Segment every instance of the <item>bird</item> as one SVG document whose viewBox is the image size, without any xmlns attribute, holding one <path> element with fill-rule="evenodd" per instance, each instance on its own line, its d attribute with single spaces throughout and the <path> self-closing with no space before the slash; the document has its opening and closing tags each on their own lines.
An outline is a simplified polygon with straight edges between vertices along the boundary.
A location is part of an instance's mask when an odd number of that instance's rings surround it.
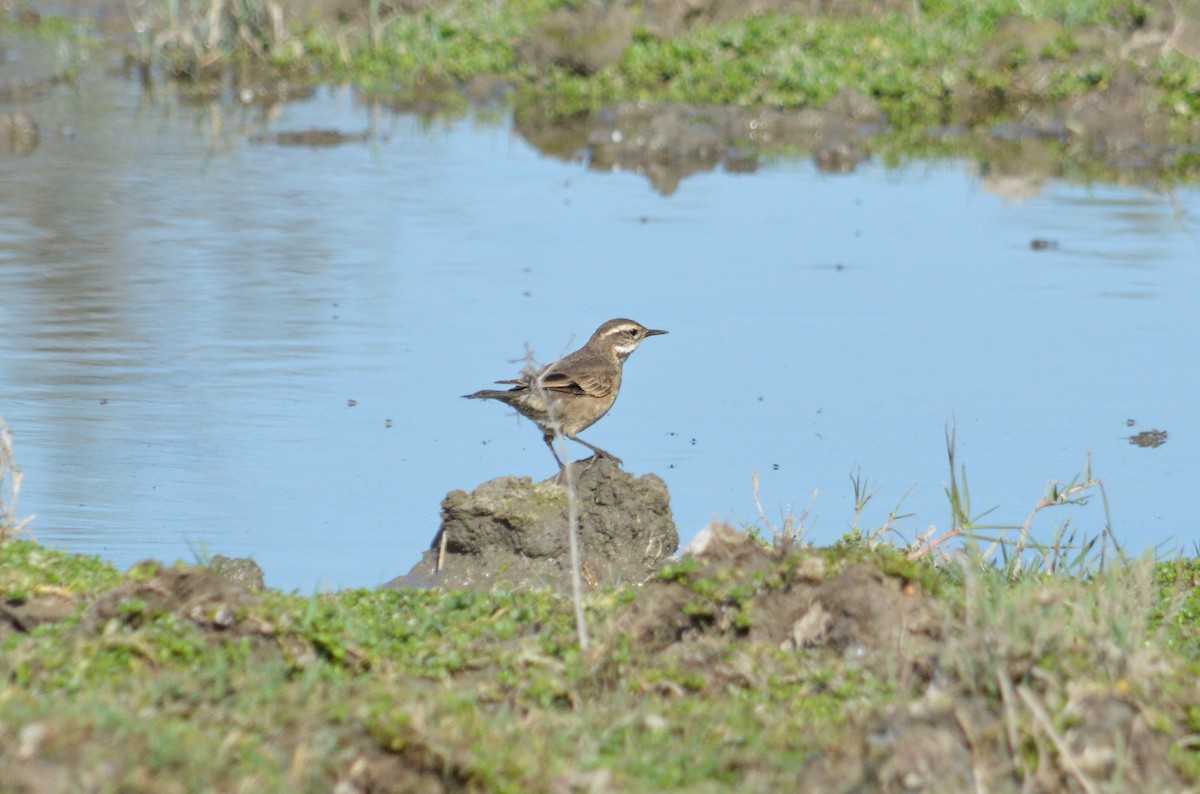
<svg viewBox="0 0 1200 794">
<path fill-rule="evenodd" d="M 535 372 L 527 370 L 516 379 L 497 381 L 498 385 L 511 385 L 507 390 L 487 389 L 464 395 L 464 399 L 492 399 L 507 404 L 536 424 L 561 471 L 566 467 L 552 443 L 557 432 L 591 449 L 595 457 L 609 458 L 620 466 L 622 461 L 610 453 L 578 437 L 579 433 L 596 423 L 611 409 L 617 398 L 622 380 L 623 364 L 646 337 L 667 334 L 665 330 L 649 329 L 631 319 L 617 318 L 603 323 L 582 347 Z"/>
</svg>

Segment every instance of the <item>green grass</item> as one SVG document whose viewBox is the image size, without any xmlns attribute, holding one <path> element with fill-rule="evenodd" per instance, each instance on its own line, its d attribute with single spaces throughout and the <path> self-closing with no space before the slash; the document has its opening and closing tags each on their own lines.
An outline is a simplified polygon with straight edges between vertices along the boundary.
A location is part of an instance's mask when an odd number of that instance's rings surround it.
<svg viewBox="0 0 1200 794">
<path fill-rule="evenodd" d="M 935 0 L 894 6 L 884 14 L 865 4 L 861 14 L 832 16 L 769 13 L 717 25 L 700 25 L 665 40 L 639 27 L 620 60 L 585 76 L 553 65 L 536 67 L 521 60 L 521 49 L 551 12 L 580 3 L 556 0 L 453 0 L 406 11 L 391 4 L 368 2 L 359 17 L 343 22 L 327 11 L 299 18 L 273 0 L 159 0 L 138 6 L 128 57 L 154 74 L 171 76 L 195 96 L 218 96 L 222 85 L 346 81 L 393 107 L 433 114 L 464 113 L 472 96 L 506 96 L 519 113 L 553 119 L 593 112 L 624 100 L 793 109 L 820 107 L 843 89 L 853 89 L 876 102 L 888 120 L 888 131 L 870 141 L 871 155 L 891 165 L 911 157 L 973 157 L 987 162 L 999 159 L 1040 169 L 1053 159 L 1054 175 L 1081 182 L 1131 177 L 1127 164 L 1113 163 L 1081 144 L 1073 149 L 1057 141 L 1038 141 L 1036 156 L 989 138 L 995 125 L 1025 119 L 1032 110 L 1058 119 L 1069 100 L 1133 79 L 1165 121 L 1174 143 L 1200 143 L 1200 63 L 1149 37 L 1143 47 L 1124 48 L 1133 36 L 1172 26 L 1171 8 L 1121 0 L 988 0 L 969 4 Z M 32 26 L 18 23 L 19 15 L 0 13 L 0 29 L 67 39 L 60 71 L 68 76 L 83 59 L 68 53 L 96 46 L 88 27 L 47 18 Z M 1194 182 L 1198 158 L 1184 150 L 1143 179 Z M 759 154 L 788 156 L 789 151 L 755 141 Z M 951 136 L 931 134 L 948 126 L 969 131 Z"/>
<path fill-rule="evenodd" d="M 79 780 L 103 780 L 110 791 L 327 791 L 341 780 L 383 769 L 404 787 L 419 785 L 413 775 L 478 791 L 547 791 L 566 781 L 602 781 L 614 791 L 660 791 L 792 780 L 815 755 L 850 742 L 895 705 L 922 701 L 927 684 L 816 649 L 803 652 L 747 640 L 746 629 L 765 617 L 763 598 L 785 591 L 800 576 L 833 578 L 848 565 L 869 563 L 931 595 L 947 622 L 932 678 L 937 690 L 1001 706 L 1000 679 L 1043 701 L 1060 730 L 1069 730 L 1070 690 L 1113 692 L 1140 705 L 1166 735 L 1179 736 L 1200 724 L 1200 703 L 1192 683 L 1200 665 L 1200 569 L 1195 561 L 1122 563 L 1092 575 L 1026 574 L 1014 581 L 996 568 L 915 562 L 887 544 L 869 550 L 856 541 L 828 551 L 785 557 L 753 570 L 707 569 L 687 560 L 666 568 L 657 586 L 592 595 L 586 603 L 596 648 L 578 651 L 569 601 L 547 594 L 351 590 L 307 596 L 266 591 L 235 608 L 236 622 L 224 630 L 207 623 L 221 606 L 213 601 L 199 617 L 133 594 L 189 572 L 188 567 L 136 569 L 124 575 L 94 558 L 66 555 L 24 540 L 0 543 L 0 601 L 12 608 L 38 598 L 68 598 L 74 606 L 66 618 L 26 633 L 0 629 L 0 748 L 0 763 L 20 771 L 30 756 Z M 630 624 L 672 591 L 680 594 L 694 637 L 684 643 L 636 642 Z M 1196 781 L 1200 762 L 1183 743 L 1173 762 Z M 95 618 L 96 606 L 118 589 L 127 595 L 107 620 Z M 1040 734 L 1026 714 L 1015 725 L 1032 749 Z"/>
<path fill-rule="evenodd" d="M 944 123 L 969 91 L 991 93 L 996 100 L 1034 97 L 1047 103 L 1107 84 L 1122 61 L 1104 48 L 1098 35 L 1103 28 L 1125 37 L 1149 21 L 1153 10 L 1130 0 L 986 0 L 977 4 L 931 0 L 886 13 L 830 17 L 768 13 L 717 26 L 699 26 L 665 41 L 640 29 L 621 61 L 587 77 L 549 67 L 536 72 L 517 58 L 521 43 L 547 14 L 569 3 L 558 0 L 453 0 L 405 12 L 369 2 L 362 19 L 343 24 L 330 16 L 291 17 L 272 0 L 246 0 L 222 4 L 220 15 L 208 1 L 160 0 L 140 8 L 133 55 L 140 60 L 164 62 L 173 72 L 194 78 L 222 67 L 258 62 L 283 74 L 353 80 L 373 92 L 407 95 L 449 94 L 477 76 L 499 77 L 521 88 L 525 100 L 565 113 L 598 108 L 619 98 L 794 108 L 820 105 L 842 88 L 852 87 L 877 100 L 898 129 Z M 1200 64 L 1170 52 L 1148 65 L 1129 65 L 1162 91 L 1162 105 L 1190 119 L 1200 110 Z M 1052 32 L 1037 52 L 1028 51 L 1023 36 L 1014 36 L 1012 20 Z M 285 25 L 278 31 L 269 20 L 281 9 Z M 43 20 L 40 27 L 54 30 L 56 22 Z"/>
</svg>

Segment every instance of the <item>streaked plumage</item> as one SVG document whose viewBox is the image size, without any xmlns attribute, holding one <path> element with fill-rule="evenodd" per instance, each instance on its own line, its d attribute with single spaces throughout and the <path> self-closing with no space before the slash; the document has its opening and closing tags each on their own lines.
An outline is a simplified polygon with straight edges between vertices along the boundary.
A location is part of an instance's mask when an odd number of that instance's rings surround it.
<svg viewBox="0 0 1200 794">
<path fill-rule="evenodd" d="M 633 320 L 612 319 L 600 326 L 583 347 L 551 364 L 535 374 L 526 372 L 516 379 L 496 382 L 513 387 L 506 390 L 482 390 L 463 397 L 470 399 L 495 399 L 509 405 L 538 425 L 560 468 L 564 466 L 552 444 L 556 428 L 565 436 L 586 446 L 596 454 L 620 462 L 615 456 L 577 437 L 578 433 L 594 424 L 611 409 L 619 393 L 624 362 L 646 337 L 668 332 L 648 329 Z"/>
</svg>

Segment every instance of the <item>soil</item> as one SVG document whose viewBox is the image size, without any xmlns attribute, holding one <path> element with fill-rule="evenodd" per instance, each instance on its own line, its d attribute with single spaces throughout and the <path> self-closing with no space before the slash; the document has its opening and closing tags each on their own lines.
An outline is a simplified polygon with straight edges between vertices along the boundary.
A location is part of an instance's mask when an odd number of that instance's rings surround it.
<svg viewBox="0 0 1200 794">
<path fill-rule="evenodd" d="M 471 492 L 452 491 L 442 503 L 442 525 L 428 550 L 409 573 L 392 581 L 386 586 L 488 589 L 498 586 L 514 588 L 545 587 L 564 593 L 570 592 L 567 492 L 557 476 L 537 484 L 527 477 L 503 477 L 484 483 Z M 588 589 L 625 583 L 639 584 L 649 579 L 678 548 L 678 536 L 671 512 L 666 484 L 654 474 L 633 477 L 607 458 L 594 458 L 571 465 L 577 491 L 580 554 L 583 583 Z"/>
<path fill-rule="evenodd" d="M 1089 687 L 1050 688 L 1018 681 L 1005 697 L 990 699 L 944 687 L 939 655 L 962 624 L 951 608 L 925 590 L 920 581 L 873 560 L 781 542 L 773 547 L 718 523 L 703 530 L 679 559 L 668 560 L 677 542 L 664 484 L 652 474 L 634 478 L 608 460 L 576 463 L 585 567 L 591 587 L 618 582 L 639 584 L 636 597 L 597 630 L 596 697 L 603 697 L 608 670 L 621 670 L 621 638 L 627 639 L 642 669 L 664 671 L 650 697 L 687 698 L 689 689 L 709 694 L 770 688 L 777 673 L 773 654 L 802 655 L 818 666 L 894 681 L 913 696 L 898 705 L 851 710 L 846 726 L 800 769 L 779 778 L 780 770 L 762 770 L 763 781 L 746 789 L 848 794 L 855 792 L 994 792 L 1185 791 L 1187 786 L 1171 762 L 1172 737 L 1152 724 L 1152 712 L 1121 693 Z M 389 586 L 566 589 L 565 491 L 557 482 L 508 477 L 445 497 L 442 528 L 421 564 Z M 207 568 L 140 563 L 118 588 L 89 600 L 71 634 L 85 641 L 163 614 L 196 625 L 214 645 L 238 638 L 265 658 L 283 653 L 300 670 L 329 652 L 319 641 L 261 619 L 261 570 L 252 561 L 220 557 Z M 398 749 L 389 750 L 355 723 L 339 727 L 339 791 L 441 791 L 469 789 L 470 764 L 459 767 L 435 737 L 414 728 Z M 9 737 L 0 726 L 0 767 L 10 770 L 0 790 L 66 792 L 84 785 L 80 770 L 103 770 L 84 757 L 94 741 L 67 723 L 48 719 L 27 723 Z M 0 604 L 0 637 L 70 619 L 83 606 L 68 592 L 45 587 L 35 597 Z M 1008 704 L 1018 700 L 1025 715 L 1048 707 L 1051 700 L 1060 725 L 1031 741 L 1028 731 L 1018 734 Z M 493 671 L 467 669 L 455 685 L 468 688 L 491 679 Z M 300 730 L 277 737 L 286 756 L 307 741 Z M 587 790 L 613 790 L 599 771 Z M 350 649 L 338 661 L 357 669 Z M 687 675 L 688 689 L 675 682 Z"/>
<path fill-rule="evenodd" d="M 764 647 L 890 676 L 924 692 L 919 700 L 863 717 L 847 734 L 850 739 L 800 769 L 794 790 L 813 792 L 919 791 L 1088 791 L 1092 781 L 1124 780 L 1128 791 L 1181 791 L 1186 787 L 1169 760 L 1171 739 L 1153 728 L 1144 709 L 1119 693 L 1069 689 L 1062 695 L 1071 723 L 1033 748 L 1012 746 L 1008 718 L 996 700 L 949 697 L 939 689 L 939 650 L 946 635 L 962 627 L 918 582 L 866 562 L 835 563 L 815 550 L 783 546 L 772 550 L 727 526 L 710 526 L 684 553 L 694 567 L 666 580 L 661 575 L 679 546 L 665 484 L 655 475 L 633 477 L 608 460 L 575 463 L 583 578 L 588 590 L 626 583 L 639 586 L 636 602 L 616 619 L 610 633 L 631 638 L 637 650 L 714 686 L 758 687 L 770 670 L 722 661 L 727 646 Z M 596 169 L 643 172 L 659 192 L 672 193 L 687 175 L 716 168 L 752 170 L 760 153 L 781 147 L 806 152 L 821 170 L 845 173 L 870 157 L 889 123 L 874 100 L 847 89 L 822 107 L 795 110 L 622 103 L 597 113 L 562 120 L 533 107 L 518 108 L 515 124 L 519 133 L 544 152 L 563 158 L 583 156 Z M 1015 119 L 980 130 L 985 147 L 984 179 L 998 189 L 1019 193 L 1063 166 L 1049 146 L 1062 146 L 1114 167 L 1152 174 L 1168 168 L 1189 146 L 1168 137 L 1169 118 L 1136 65 L 1151 63 L 1175 37 L 1169 2 L 1146 2 L 1146 20 L 1075 32 L 1090 52 L 1124 64 L 1107 88 L 1053 101 L 1035 91 L 1047 67 L 1034 61 L 1017 74 L 1008 91 L 957 97 L 944 134 L 973 127 L 1003 104 Z M 566 492 L 557 480 L 505 477 L 445 496 L 440 530 L 418 564 L 388 587 L 543 588 L 569 593 Z M 131 624 L 166 612 L 201 628 L 214 644 L 235 636 L 304 658 L 321 649 L 297 646 L 282 630 L 252 616 L 262 591 L 262 572 L 252 561 L 215 558 L 210 568 L 170 568 L 146 562 L 122 586 L 90 602 L 76 631 L 92 637 L 113 622 Z M 565 6 L 549 16 L 518 52 L 534 68 L 550 64 L 588 75 L 620 57 L 638 26 L 665 38 L 702 24 L 770 10 L 860 14 L 864 4 L 835 0 L 649 0 L 645 2 Z M 73 739 L 44 723 L 32 723 L 0 744 L 0 766 L 20 776 L 4 780 L 17 790 L 66 791 L 79 784 L 71 772 Z M 351 791 L 445 790 L 453 787 L 428 761 L 385 752 L 369 739 L 355 735 L 357 758 L 349 767 Z M 81 606 L 65 589 L 0 604 L 0 638 L 68 620 Z M 1061 32 L 1051 24 L 1011 21 L 995 39 L 985 59 L 1002 60 L 1017 46 L 1036 53 Z M 25 155 L 38 146 L 38 126 L 25 111 L 0 112 L 0 150 Z M 358 135 L 312 130 L 276 135 L 271 144 L 317 146 L 359 140 Z M 313 1 L 294 5 L 296 13 L 356 20 L 363 14 L 362 3 Z M 19 102 L 56 88 L 45 79 L 0 85 L 0 103 Z M 126 18 L 123 3 L 66 2 L 97 13 L 107 26 Z M 1039 765 L 1037 777 L 1015 766 L 1032 751 L 1071 762 Z M 1151 430 L 1130 437 L 1131 444 L 1158 446 L 1167 432 Z M 911 6 L 905 1 L 870 3 L 866 13 Z M 50 743 L 63 749 L 54 765 L 38 749 Z M 717 596 L 698 587 L 701 581 L 721 583 Z M 1047 696 L 1020 689 L 1013 697 L 1036 700 Z"/>
<path fill-rule="evenodd" d="M 1117 791 L 1132 792 L 1180 792 L 1190 790 L 1169 762 L 1170 739 L 1152 729 L 1145 714 L 1133 703 L 1113 694 L 1088 693 L 1073 699 L 1068 708 L 1077 724 L 1066 731 L 1062 742 L 1074 765 L 1044 767 L 1035 774 L 1019 774 L 1008 740 L 1003 714 L 979 698 L 935 705 L 923 702 L 878 716 L 865 726 L 859 741 L 850 742 L 808 764 L 799 777 L 797 790 L 818 794 L 913 791 L 952 794 L 969 791 L 987 791 L 996 794 L 1051 794 L 1055 792 Z M 1094 781 L 1117 781 L 1112 787 L 1098 788 Z"/>
<path fill-rule="evenodd" d="M 273 627 L 243 617 L 246 608 L 258 602 L 252 584 L 248 584 L 240 573 L 232 570 L 232 575 L 223 575 L 220 570 L 231 571 L 230 566 L 221 569 L 200 567 L 184 568 L 166 567 L 155 561 L 148 561 L 137 565 L 138 575 L 122 586 L 102 596 L 92 603 L 81 624 L 83 632 L 101 631 L 108 621 L 114 620 L 128 624 L 136 624 L 147 616 L 169 613 L 195 624 L 209 633 L 222 636 L 270 636 L 275 633 Z"/>
<path fill-rule="evenodd" d="M 728 572 L 737 582 L 749 582 L 766 573 L 766 584 L 757 586 L 746 601 L 725 600 L 708 609 L 695 609 L 696 595 L 684 581 L 655 581 L 639 599 L 639 609 L 628 616 L 620 631 L 635 638 L 642 649 L 662 653 L 713 632 L 790 651 L 828 653 L 853 666 L 864 666 L 878 673 L 928 675 L 942 628 L 942 619 L 928 595 L 912 582 L 888 575 L 866 562 L 832 567 L 815 551 L 790 548 L 772 549 L 726 525 L 714 524 L 704 529 L 684 554 L 701 565 L 690 578 L 722 578 Z M 744 613 L 750 617 L 743 625 L 737 618 Z"/>
<path fill-rule="evenodd" d="M 137 564 L 123 585 L 90 601 L 70 635 L 82 641 L 115 633 L 114 623 L 133 627 L 148 619 L 168 615 L 201 628 L 207 641 L 215 645 L 243 638 L 264 659 L 284 654 L 298 670 L 312 664 L 326 650 L 297 634 L 253 615 L 262 589 L 262 570 L 252 559 L 217 556 L 208 567 L 166 567 L 152 560 Z M 4 732 L 10 727 L 0 722 L 0 792 L 52 794 L 85 791 L 126 790 L 119 784 L 120 764 L 95 762 L 95 754 L 108 738 L 82 734 L 66 715 L 62 720 L 48 719 L 27 723 L 9 736 Z M 360 727 L 341 729 L 342 776 L 335 791 L 392 793 L 409 792 L 443 792 L 457 787 L 447 785 L 439 770 L 410 762 L 408 758 L 385 750 Z M 82 605 L 65 590 L 14 603 L 0 603 L 0 643 L 8 632 L 29 633 L 39 626 L 69 619 Z M 289 757 L 303 752 L 307 737 L 300 726 L 290 726 L 294 732 L 281 730 L 276 740 Z M 132 645 L 143 653 L 152 670 L 157 667 L 154 648 Z M 138 790 L 156 790 L 149 782 Z M 345 659 L 353 667 L 355 658 Z M 176 787 L 171 791 L 193 790 Z"/>
</svg>

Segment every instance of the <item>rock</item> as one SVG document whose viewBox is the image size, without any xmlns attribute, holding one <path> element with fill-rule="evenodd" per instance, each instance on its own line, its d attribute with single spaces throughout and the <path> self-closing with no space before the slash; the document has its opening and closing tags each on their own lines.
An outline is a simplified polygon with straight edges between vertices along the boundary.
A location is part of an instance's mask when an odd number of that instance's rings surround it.
<svg viewBox="0 0 1200 794">
<path fill-rule="evenodd" d="M 472 492 L 451 491 L 442 502 L 442 526 L 430 548 L 409 573 L 390 582 L 388 587 L 429 587 L 487 589 L 497 588 L 570 590 L 570 562 L 567 518 L 568 500 L 566 489 L 554 478 L 536 484 L 528 477 L 501 477 L 482 484 Z M 678 547 L 678 535 L 671 515 L 668 490 L 661 479 L 652 474 L 634 478 L 608 459 L 590 459 L 571 466 L 577 490 L 581 567 L 586 590 L 619 583 L 642 583 L 652 576 Z"/>
</svg>

